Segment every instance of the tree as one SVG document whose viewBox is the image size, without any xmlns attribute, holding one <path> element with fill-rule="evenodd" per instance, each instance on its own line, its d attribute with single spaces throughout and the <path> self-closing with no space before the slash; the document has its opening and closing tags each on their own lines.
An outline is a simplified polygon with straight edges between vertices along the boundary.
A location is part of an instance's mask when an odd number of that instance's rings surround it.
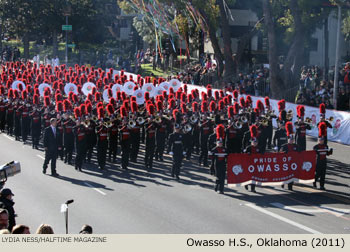
<svg viewBox="0 0 350 252">
<path fill-rule="evenodd" d="M 321 6 L 326 0 L 317 0 L 313 1 L 301 0 L 263 0 L 263 8 L 265 19 L 265 29 L 267 32 L 269 44 L 269 51 L 268 49 L 270 68 L 270 81 L 272 96 L 279 97 L 287 95 L 286 90 L 289 93 L 297 90 L 293 88 L 298 85 L 301 67 L 305 61 L 305 55 L 304 50 L 311 38 L 311 36 L 317 27 L 321 26 L 323 19 L 329 15 L 329 11 Z M 277 52 L 285 55 L 285 59 L 283 63 L 283 69 L 279 70 L 279 61 Z"/>
</svg>

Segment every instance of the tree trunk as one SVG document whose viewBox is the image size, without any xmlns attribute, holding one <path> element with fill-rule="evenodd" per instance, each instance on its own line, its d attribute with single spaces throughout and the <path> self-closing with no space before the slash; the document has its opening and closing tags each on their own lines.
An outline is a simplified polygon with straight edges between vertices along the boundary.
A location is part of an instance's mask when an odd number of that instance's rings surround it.
<svg viewBox="0 0 350 252">
<path fill-rule="evenodd" d="M 291 46 L 288 52 L 286 59 L 284 63 L 283 76 L 284 85 L 287 90 L 296 90 L 293 88 L 299 85 L 300 75 L 303 59 L 304 49 L 305 35 L 305 31 L 301 19 L 301 12 L 298 5 L 297 0 L 290 0 L 290 8 L 294 21 L 294 28 L 295 32 L 293 41 Z"/>
<path fill-rule="evenodd" d="M 54 28 L 52 36 L 53 50 L 53 57 L 59 56 L 58 55 L 58 47 L 57 34 L 57 30 L 55 29 Z"/>
<path fill-rule="evenodd" d="M 29 58 L 29 34 L 26 32 L 24 35 L 23 39 L 24 53 L 24 57 L 27 61 Z"/>
<path fill-rule="evenodd" d="M 198 37 L 199 35 L 199 40 L 198 38 L 199 42 L 198 51 L 199 51 L 198 53 L 199 59 L 201 55 L 204 54 L 204 42 L 203 33 L 204 32 L 200 31 Z"/>
<path fill-rule="evenodd" d="M 229 18 L 226 14 L 225 8 L 224 5 L 224 0 L 219 0 L 218 3 L 220 11 L 221 28 L 222 30 L 224 49 L 224 54 L 225 66 L 224 79 L 228 80 L 232 78 L 235 71 L 234 67 L 234 63 L 232 58 L 231 39 L 230 27 L 228 18 Z"/>
<path fill-rule="evenodd" d="M 279 80 L 278 76 L 279 70 L 277 52 L 277 46 L 275 32 L 275 26 L 272 17 L 271 10 L 271 6 L 269 0 L 263 0 L 263 10 L 265 18 L 264 20 L 268 35 L 268 43 L 269 45 L 268 54 L 270 69 L 270 83 L 271 97 L 274 98 L 279 98 L 281 93 L 282 95 L 283 93 L 284 87 L 283 83 L 279 82 Z"/>
<path fill-rule="evenodd" d="M 258 30 L 254 28 L 250 32 L 246 33 L 238 39 L 237 51 L 236 52 L 236 57 L 235 57 L 237 64 L 240 64 L 241 61 L 245 50 L 247 46 L 251 41 L 252 37 L 254 37 L 258 32 Z M 236 71 L 238 70 L 236 69 L 235 69 Z"/>
</svg>

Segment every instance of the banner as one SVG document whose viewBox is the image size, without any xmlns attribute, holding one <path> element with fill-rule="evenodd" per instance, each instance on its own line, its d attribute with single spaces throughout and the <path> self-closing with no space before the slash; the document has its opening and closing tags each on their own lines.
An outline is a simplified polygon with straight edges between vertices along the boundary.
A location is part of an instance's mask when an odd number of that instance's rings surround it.
<svg viewBox="0 0 350 252">
<path fill-rule="evenodd" d="M 308 183 L 314 182 L 316 161 L 316 151 L 304 151 L 302 152 L 276 153 L 254 154 L 229 154 L 227 162 L 227 182 L 229 187 L 243 186 L 248 184 L 267 185 L 277 185 L 286 184 L 291 182 Z"/>
<path fill-rule="evenodd" d="M 350 114 L 349 112 L 326 109 L 326 119 L 333 117 L 333 121 L 331 121 L 332 128 L 327 128 L 327 134 L 328 140 L 348 145 L 350 145 Z M 312 119 L 311 127 L 312 129 L 306 131 L 306 134 L 314 137 L 318 137 L 318 131 L 317 124 L 320 120 L 319 108 L 315 107 L 305 106 L 305 118 L 308 117 Z M 296 107 L 299 105 L 297 104 L 286 102 L 286 111 L 291 110 L 293 111 L 293 124 L 297 119 L 297 112 Z M 270 99 L 271 110 L 274 110 L 274 112 L 278 117 L 278 100 Z M 206 87 L 194 85 L 186 84 L 190 93 L 192 89 L 198 89 L 200 94 L 202 91 L 206 92 Z M 261 100 L 264 105 L 264 98 L 262 97 L 251 96 L 253 101 L 253 105 L 255 108 L 257 100 Z M 273 126 L 277 129 L 277 124 L 276 120 L 273 120 Z M 246 95 L 239 95 L 239 97 L 243 96 L 245 99 Z M 219 89 L 213 89 L 212 93 Z M 310 149 L 310 146 L 306 147 Z"/>
</svg>

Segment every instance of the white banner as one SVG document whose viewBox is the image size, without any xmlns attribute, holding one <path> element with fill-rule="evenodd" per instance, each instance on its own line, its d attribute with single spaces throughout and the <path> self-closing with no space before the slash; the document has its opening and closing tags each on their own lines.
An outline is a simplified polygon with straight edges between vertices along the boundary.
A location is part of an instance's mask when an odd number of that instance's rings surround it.
<svg viewBox="0 0 350 252">
<path fill-rule="evenodd" d="M 338 142 L 343 144 L 350 145 L 350 112 L 339 111 L 327 109 L 326 112 L 326 119 L 332 117 L 334 118 L 332 122 L 330 122 L 333 128 L 328 128 L 327 131 L 328 140 L 331 141 Z M 319 107 L 315 107 L 305 106 L 305 116 L 304 118 L 308 117 L 312 119 L 312 130 L 307 131 L 307 135 L 318 137 L 318 132 L 317 123 L 320 119 Z M 296 107 L 299 105 L 297 104 L 286 102 L 286 111 L 291 110 L 293 111 L 293 124 L 297 119 L 297 112 Z M 207 92 L 205 87 L 187 84 L 189 94 L 192 89 L 198 89 L 200 95 L 202 91 Z M 276 115 L 278 115 L 278 105 L 277 107 L 278 100 L 270 99 L 270 104 Z M 260 99 L 264 103 L 264 97 L 259 97 L 251 96 L 253 101 L 253 106 L 256 107 L 256 101 Z M 276 119 L 272 124 L 277 127 Z M 213 93 L 219 89 L 212 89 Z M 245 95 L 242 96 L 245 97 Z"/>
</svg>

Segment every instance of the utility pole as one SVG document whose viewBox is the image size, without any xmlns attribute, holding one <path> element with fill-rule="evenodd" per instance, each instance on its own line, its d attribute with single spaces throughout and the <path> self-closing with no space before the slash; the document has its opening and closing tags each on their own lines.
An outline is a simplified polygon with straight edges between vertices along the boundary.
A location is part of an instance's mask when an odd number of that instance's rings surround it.
<svg viewBox="0 0 350 252">
<path fill-rule="evenodd" d="M 333 100 L 333 105 L 334 109 L 337 109 L 337 105 L 338 89 L 339 70 L 339 59 L 340 45 L 340 41 L 341 23 L 341 13 L 342 11 L 341 6 L 338 2 L 337 6 L 338 8 L 338 16 L 337 29 L 336 48 L 335 62 L 334 77 L 334 81 Z"/>
</svg>

